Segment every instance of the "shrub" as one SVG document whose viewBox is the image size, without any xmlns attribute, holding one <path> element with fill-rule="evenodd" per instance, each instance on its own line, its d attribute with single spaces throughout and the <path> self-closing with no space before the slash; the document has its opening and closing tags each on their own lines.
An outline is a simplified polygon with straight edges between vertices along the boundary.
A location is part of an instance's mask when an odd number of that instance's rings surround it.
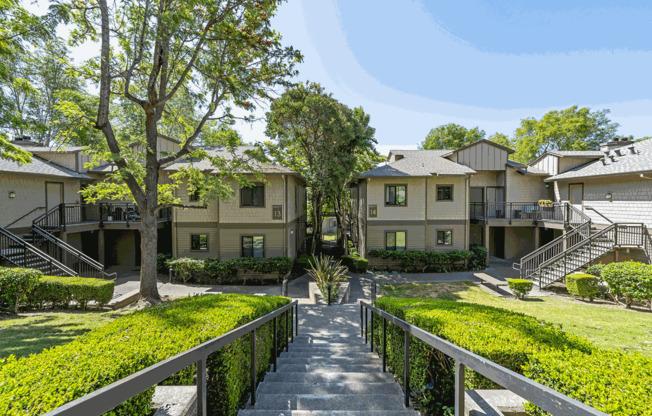
<svg viewBox="0 0 652 416">
<path fill-rule="evenodd" d="M 342 264 L 348 268 L 351 271 L 355 273 L 365 273 L 368 268 L 368 260 L 360 257 L 356 255 L 344 255 L 340 258 L 342 259 Z"/>
<path fill-rule="evenodd" d="M 592 302 L 599 292 L 599 278 L 589 274 L 575 273 L 567 275 L 565 280 L 567 289 L 570 294 L 581 297 L 582 299 L 587 298 Z"/>
<path fill-rule="evenodd" d="M 0 268 L 0 303 L 6 304 L 14 313 L 18 313 L 19 304 L 34 288 L 37 285 L 42 274 L 40 271 L 34 269 L 14 268 L 3 268 Z"/>
<path fill-rule="evenodd" d="M 479 245 L 473 245 L 469 248 L 473 254 L 470 262 L 468 267 L 472 270 L 483 270 L 488 267 L 487 256 L 488 252 L 486 247 Z"/>
<path fill-rule="evenodd" d="M 524 368 L 524 375 L 561 393 L 573 398 L 610 415 L 616 416 L 651 415 L 650 396 L 652 389 L 652 359 L 635 352 L 595 351 L 589 355 L 574 350 L 552 350 L 536 354 Z M 548 414 L 527 403 L 528 414 L 541 415 Z"/>
<path fill-rule="evenodd" d="M 203 260 L 188 258 L 182 258 L 169 261 L 170 268 L 185 282 L 217 284 L 234 284 L 244 282 L 238 278 L 238 271 L 260 273 L 265 274 L 278 273 L 281 278 L 292 270 L 292 260 L 288 257 L 272 257 L 270 258 L 240 258 L 223 260 L 218 258 L 210 258 Z"/>
<path fill-rule="evenodd" d="M 612 263 L 605 266 L 602 270 L 602 278 L 608 285 L 610 294 L 617 300 L 620 296 L 625 296 L 625 304 L 629 307 L 635 299 L 651 301 L 652 297 L 652 265 L 647 265 L 643 263 L 632 261 Z"/>
<path fill-rule="evenodd" d="M 0 361 L 0 414 L 9 416 L 41 414 L 211 339 L 221 335 L 274 310 L 289 302 L 288 298 L 227 294 L 185 298 L 138 311 L 89 332 L 69 343 L 45 350 L 41 353 L 22 358 L 11 356 Z M 249 337 L 245 337 L 212 354 L 207 361 L 209 410 L 216 415 L 235 415 L 241 402 L 246 398 L 249 387 Z M 150 404 L 154 389 L 152 387 L 112 410 L 106 415 L 151 415 Z M 257 330 L 257 374 L 262 375 L 268 365 L 271 356 L 273 335 L 271 322 Z M 165 380 L 164 384 L 193 384 L 194 365 Z M 285 319 L 280 319 L 279 333 L 284 334 Z"/>
<path fill-rule="evenodd" d="M 168 261 L 168 265 L 178 277 L 180 277 L 184 283 L 189 281 L 193 276 L 193 274 L 198 273 L 202 271 L 205 263 L 201 260 L 192 258 L 179 258 L 172 260 Z"/>
<path fill-rule="evenodd" d="M 308 275 L 314 280 L 325 298 L 328 296 L 328 285 L 332 288 L 332 293 L 337 294 L 341 282 L 346 281 L 346 268 L 342 265 L 341 261 L 334 261 L 332 257 L 328 256 L 321 256 L 318 258 L 313 258 L 311 261 L 311 267 L 308 271 Z"/>
<path fill-rule="evenodd" d="M 207 282 L 218 284 L 237 284 L 237 270 L 232 262 L 228 260 L 222 260 L 218 258 L 210 258 L 204 260 L 203 270 L 204 274 L 198 274 L 194 280 L 198 283 L 209 283 Z M 206 278 L 206 282 L 202 281 Z"/>
<path fill-rule="evenodd" d="M 297 257 L 294 265 L 293 272 L 294 275 L 301 275 L 307 272 L 307 271 L 310 267 L 310 258 L 311 257 L 306 254 L 302 254 L 298 257 Z"/>
<path fill-rule="evenodd" d="M 586 273 L 597 277 L 600 278 L 601 276 L 602 271 L 605 266 L 604 264 L 600 263 L 599 264 L 595 264 L 591 266 L 586 269 Z"/>
<path fill-rule="evenodd" d="M 425 330 L 522 375 L 522 367 L 528 363 L 532 357 L 544 351 L 574 349 L 589 353 L 595 349 L 588 341 L 565 333 L 556 327 L 523 314 L 488 306 L 444 300 L 432 300 L 396 298 L 379 298 L 376 302 L 377 307 Z M 412 336 L 410 354 L 410 387 L 412 392 L 419 392 L 416 397 L 425 414 L 441 414 L 442 410 L 454 404 L 454 364 L 453 360 Z M 397 378 L 402 382 L 403 366 L 403 331 L 392 325 L 387 325 L 388 363 Z M 467 369 L 466 389 L 498 389 L 496 384 Z M 375 343 L 380 343 L 380 320 L 376 319 Z"/>
<path fill-rule="evenodd" d="M 472 259 L 473 255 L 472 251 L 462 250 L 453 250 L 444 252 L 440 251 L 417 251 L 409 250 L 403 251 L 381 250 L 371 250 L 368 256 L 385 259 L 400 261 L 400 267 L 402 271 L 409 272 L 424 272 L 428 271 L 441 272 L 446 272 L 460 267 L 459 263 L 465 263 L 461 268 L 466 268 L 468 261 Z"/>
<path fill-rule="evenodd" d="M 172 259 L 171 255 L 163 253 L 158 253 L 157 256 L 157 271 L 160 273 L 165 274 L 169 274 L 169 270 L 168 261 Z"/>
<path fill-rule="evenodd" d="M 68 307 L 71 301 L 76 301 L 81 308 L 84 310 L 89 302 L 94 301 L 101 307 L 110 301 L 113 296 L 115 281 L 93 278 L 71 277 L 45 276 L 40 278 L 38 284 L 28 296 L 29 303 L 41 307 L 46 303 L 51 303 L 53 307 L 58 305 L 64 307 Z"/>
<path fill-rule="evenodd" d="M 506 280 L 511 291 L 516 295 L 517 299 L 524 299 L 527 294 L 531 291 L 533 286 L 533 282 L 525 279 L 506 279 Z"/>
</svg>

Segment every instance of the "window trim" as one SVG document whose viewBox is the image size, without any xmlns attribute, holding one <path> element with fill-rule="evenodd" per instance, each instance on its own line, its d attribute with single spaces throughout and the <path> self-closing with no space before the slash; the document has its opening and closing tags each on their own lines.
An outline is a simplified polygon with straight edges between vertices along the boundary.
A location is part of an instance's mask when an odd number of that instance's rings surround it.
<svg viewBox="0 0 652 416">
<path fill-rule="evenodd" d="M 385 207 L 407 207 L 408 205 L 408 185 L 403 183 L 399 183 L 395 184 L 391 183 L 389 184 L 385 184 L 384 187 L 384 192 L 383 196 L 384 204 Z M 401 186 L 405 187 L 405 204 L 402 205 L 398 204 L 392 204 L 387 202 L 387 188 L 390 187 L 399 187 Z"/>
<path fill-rule="evenodd" d="M 210 248 L 209 243 L 209 234 L 194 234 L 190 234 L 190 251 L 195 252 L 205 252 L 209 251 Z M 206 248 L 201 248 L 201 241 L 200 244 L 200 248 L 194 249 L 193 246 L 193 237 L 197 236 L 201 238 L 202 235 L 206 235 Z"/>
<path fill-rule="evenodd" d="M 385 233 L 385 237 L 384 246 L 386 251 L 407 251 L 408 249 L 408 234 L 407 230 L 386 230 Z M 396 250 L 396 247 L 394 250 L 390 250 L 387 246 L 387 235 L 390 233 L 401 233 L 401 232 L 405 234 L 405 246 L 404 250 Z M 396 240 L 396 235 L 395 237 L 395 242 Z"/>
<path fill-rule="evenodd" d="M 261 234 L 241 234 L 240 237 L 240 257 L 243 258 L 266 258 L 266 250 L 265 235 Z M 263 240 L 263 253 L 262 257 L 255 257 L 253 254 L 253 245 L 252 248 L 252 256 L 250 257 L 245 257 L 244 254 L 244 247 L 243 242 L 244 238 L 249 238 L 247 237 L 252 237 L 252 246 L 253 244 L 253 238 L 258 237 L 261 237 Z"/>
<path fill-rule="evenodd" d="M 454 236 L 453 229 L 437 229 L 436 232 L 436 245 L 439 246 L 453 246 L 454 244 Z M 450 244 L 446 244 L 445 242 L 445 238 L 443 239 L 444 243 L 439 243 L 439 235 L 437 235 L 441 232 L 450 232 Z"/>
<path fill-rule="evenodd" d="M 437 184 L 436 187 L 436 201 L 439 202 L 454 202 L 454 185 L 452 184 Z M 450 187 L 451 189 L 451 198 L 449 199 L 440 199 L 439 194 L 439 189 L 444 187 Z"/>
<path fill-rule="evenodd" d="M 266 206 L 266 188 L 265 183 L 259 182 L 255 183 L 253 183 L 253 186 L 249 187 L 241 186 L 240 189 L 240 207 L 243 208 L 265 208 Z M 242 194 L 244 190 L 252 190 L 256 187 L 257 187 L 260 186 L 263 188 L 263 201 L 262 205 L 243 205 L 243 199 Z"/>
</svg>

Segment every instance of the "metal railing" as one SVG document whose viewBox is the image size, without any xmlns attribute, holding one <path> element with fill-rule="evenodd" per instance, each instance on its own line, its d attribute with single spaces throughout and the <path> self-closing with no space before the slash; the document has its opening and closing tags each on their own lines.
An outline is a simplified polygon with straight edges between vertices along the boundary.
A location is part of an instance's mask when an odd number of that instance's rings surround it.
<svg viewBox="0 0 652 416">
<path fill-rule="evenodd" d="M 530 379 L 441 338 L 361 300 L 360 309 L 361 333 L 365 338 L 365 343 L 371 337 L 371 351 L 374 351 L 374 315 L 379 316 L 382 320 L 381 352 L 384 372 L 387 368 L 387 321 L 404 330 L 404 392 L 405 406 L 409 408 L 410 389 L 409 385 L 410 369 L 409 365 L 411 336 L 418 339 L 454 360 L 455 364 L 455 416 L 464 416 L 465 380 L 465 368 L 469 368 L 546 411 L 556 415 L 593 416 L 606 416 L 606 414 Z"/>
<path fill-rule="evenodd" d="M 613 224 L 614 222 L 604 215 L 597 210 L 593 207 L 585 206 L 584 209 L 593 211 L 594 212 L 599 216 L 604 219 L 610 224 Z"/>
<path fill-rule="evenodd" d="M 36 213 L 37 212 L 43 211 L 47 208 L 45 207 L 37 207 L 25 214 L 20 217 L 4 227 L 8 229 L 9 228 L 14 225 L 18 223 L 22 220 Z"/>
<path fill-rule="evenodd" d="M 0 227 L 0 256 L 19 267 L 36 269 L 48 275 L 65 276 L 78 276 L 77 273 L 63 264 L 7 230 Z"/>
<path fill-rule="evenodd" d="M 475 202 L 470 204 L 471 219 L 477 220 L 496 219 L 527 219 L 536 220 L 538 211 L 539 210 L 538 203 L 534 202 Z"/>
<path fill-rule="evenodd" d="M 196 363 L 197 411 L 198 416 L 207 416 L 207 377 L 206 366 L 208 356 L 218 350 L 251 333 L 251 352 L 250 393 L 251 404 L 255 405 L 257 380 L 256 367 L 256 329 L 273 320 L 273 346 L 272 361 L 273 371 L 276 371 L 278 352 L 278 318 L 284 315 L 285 319 L 285 336 L 288 347 L 298 333 L 298 300 L 288 304 L 253 321 L 239 327 L 227 333 L 144 369 L 91 393 L 72 401 L 45 414 L 45 416 L 74 416 L 81 415 L 88 416 L 101 415 L 184 369 Z"/>
<path fill-rule="evenodd" d="M 114 279 L 117 277 L 117 273 L 109 274 L 105 273 L 103 265 L 77 249 L 43 229 L 33 224 L 32 229 L 33 244 L 51 257 L 56 259 L 72 269 L 80 276 L 85 277 L 105 278 Z"/>
</svg>

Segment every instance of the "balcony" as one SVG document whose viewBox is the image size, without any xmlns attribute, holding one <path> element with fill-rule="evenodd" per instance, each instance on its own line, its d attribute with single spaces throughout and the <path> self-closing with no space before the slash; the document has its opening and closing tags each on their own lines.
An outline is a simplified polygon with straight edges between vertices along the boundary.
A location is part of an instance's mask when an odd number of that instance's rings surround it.
<svg viewBox="0 0 652 416">
<path fill-rule="evenodd" d="M 568 204 L 561 204 L 557 203 L 549 204 L 540 204 L 537 202 L 486 202 L 484 203 L 470 203 L 470 220 L 476 222 L 486 222 L 490 221 L 499 222 L 508 222 L 510 225 L 514 220 L 523 221 L 529 221 L 535 224 L 540 221 L 564 224 L 573 223 L 582 218 L 577 218 L 584 215 Z"/>
</svg>

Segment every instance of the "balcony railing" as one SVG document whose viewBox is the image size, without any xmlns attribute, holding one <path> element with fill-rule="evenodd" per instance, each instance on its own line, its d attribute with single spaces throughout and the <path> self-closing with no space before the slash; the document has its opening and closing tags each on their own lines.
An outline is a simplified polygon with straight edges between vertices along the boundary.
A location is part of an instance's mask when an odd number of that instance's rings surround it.
<svg viewBox="0 0 652 416">
<path fill-rule="evenodd" d="M 495 219 L 545 221 L 561 222 L 575 226 L 584 223 L 590 218 L 568 203 L 539 204 L 538 202 L 482 202 L 470 204 L 470 216 L 471 220 L 490 220 Z"/>
</svg>

